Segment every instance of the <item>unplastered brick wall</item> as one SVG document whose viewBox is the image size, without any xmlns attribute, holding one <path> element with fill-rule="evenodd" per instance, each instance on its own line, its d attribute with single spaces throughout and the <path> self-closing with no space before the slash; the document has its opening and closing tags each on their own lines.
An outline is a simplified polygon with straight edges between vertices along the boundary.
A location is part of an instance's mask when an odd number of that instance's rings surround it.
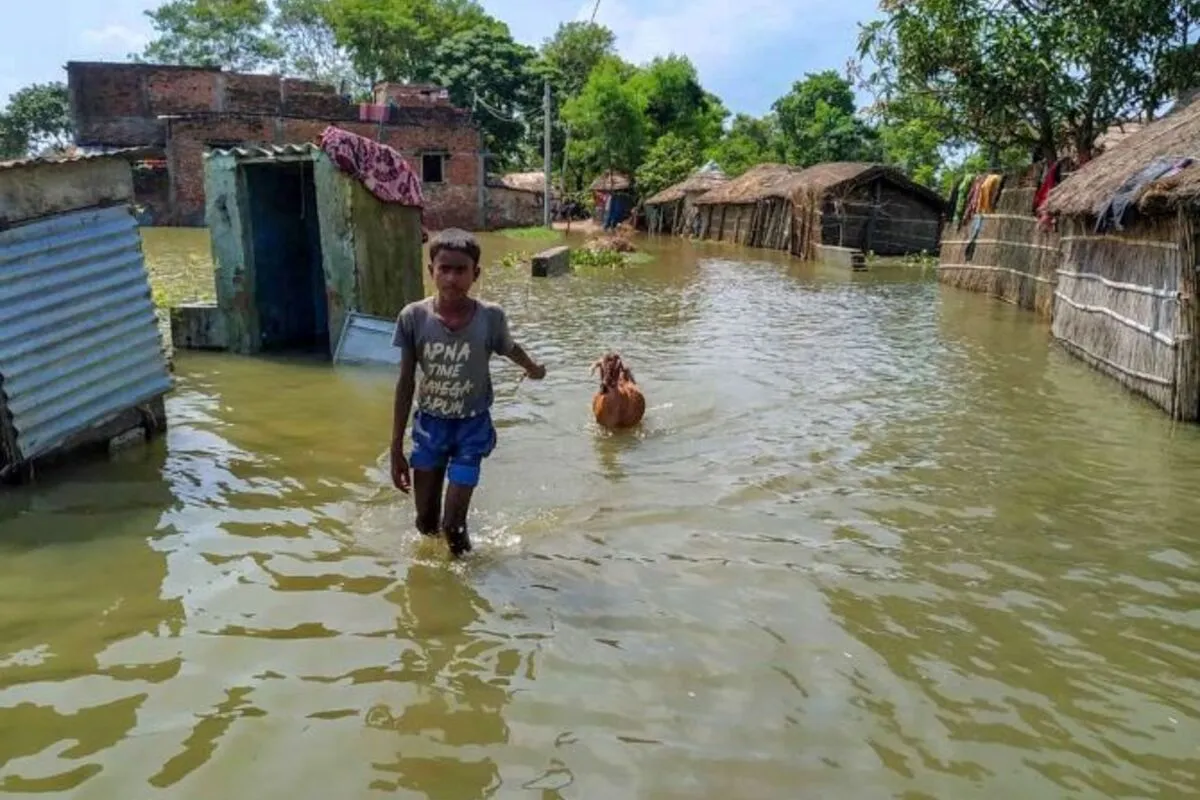
<svg viewBox="0 0 1200 800">
<path fill-rule="evenodd" d="M 278 76 L 223 72 L 219 69 L 102 62 L 71 62 L 67 65 L 70 105 L 78 144 L 86 146 L 131 146 L 165 144 L 165 128 L 160 116 L 205 113 L 233 113 L 308 116 L 341 120 L 357 120 L 357 106 L 339 95 L 334 87 L 322 83 Z"/>
<path fill-rule="evenodd" d="M 376 123 L 319 119 L 301 119 L 234 114 L 213 114 L 169 121 L 167 137 L 168 164 L 171 174 L 172 224 L 191 226 L 204 226 L 204 152 L 213 147 L 271 145 L 316 142 L 324 129 L 332 123 L 358 134 L 382 141 L 400 151 L 412 168 L 420 174 L 423 153 L 442 153 L 446 156 L 442 183 L 424 185 L 426 226 L 434 230 L 452 226 L 470 228 L 479 227 L 478 155 L 480 144 L 479 132 L 466 113 L 451 109 L 431 109 L 425 114 L 413 113 L 405 117 L 407 124 L 380 126 Z"/>
</svg>

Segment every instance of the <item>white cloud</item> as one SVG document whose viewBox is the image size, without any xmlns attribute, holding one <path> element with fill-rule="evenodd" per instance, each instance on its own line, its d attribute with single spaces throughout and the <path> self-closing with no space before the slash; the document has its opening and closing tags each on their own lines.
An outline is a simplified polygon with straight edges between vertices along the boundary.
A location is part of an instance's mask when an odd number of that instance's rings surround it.
<svg viewBox="0 0 1200 800">
<path fill-rule="evenodd" d="M 110 24 L 102 27 L 90 29 L 83 32 L 82 37 L 88 44 L 105 48 L 120 49 L 131 51 L 141 49 L 149 40 L 145 34 L 123 25 L 117 24 Z"/>
</svg>

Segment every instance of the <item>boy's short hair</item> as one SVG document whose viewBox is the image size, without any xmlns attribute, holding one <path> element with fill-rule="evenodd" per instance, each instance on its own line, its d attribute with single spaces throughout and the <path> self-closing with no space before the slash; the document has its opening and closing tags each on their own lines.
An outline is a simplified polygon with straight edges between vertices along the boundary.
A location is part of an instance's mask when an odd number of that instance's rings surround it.
<svg viewBox="0 0 1200 800">
<path fill-rule="evenodd" d="M 438 233 L 430 242 L 430 262 L 434 261 L 441 250 L 447 250 L 467 254 L 478 267 L 481 255 L 481 249 L 474 236 L 470 233 L 464 230 L 456 228 L 448 228 Z"/>
</svg>

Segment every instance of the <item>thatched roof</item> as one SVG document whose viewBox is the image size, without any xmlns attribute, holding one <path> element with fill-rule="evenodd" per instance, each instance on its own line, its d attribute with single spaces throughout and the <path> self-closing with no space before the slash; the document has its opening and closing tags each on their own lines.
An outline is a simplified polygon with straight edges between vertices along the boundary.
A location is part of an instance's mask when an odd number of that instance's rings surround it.
<svg viewBox="0 0 1200 800">
<path fill-rule="evenodd" d="M 793 200 L 799 194 L 824 194 L 835 190 L 848 189 L 881 177 L 904 190 L 917 195 L 938 208 L 944 208 L 946 201 L 933 190 L 914 182 L 896 168 L 880 164 L 853 162 L 831 162 L 802 169 L 786 165 L 769 163 L 756 166 L 739 177 L 708 192 L 696 199 L 696 204 L 748 204 L 772 197 Z"/>
<path fill-rule="evenodd" d="M 772 197 L 790 199 L 797 177 L 801 170 L 796 167 L 774 163 L 766 163 L 755 166 L 737 178 L 727 181 L 697 198 L 695 202 L 699 204 L 749 204 Z"/>
<path fill-rule="evenodd" d="M 1161 156 L 1191 157 L 1200 160 L 1200 101 L 1194 101 L 1189 105 L 1178 108 L 1130 136 L 1116 146 L 1085 164 L 1050 193 L 1044 210 L 1056 215 L 1097 215 L 1124 182 Z M 1200 164 L 1194 164 L 1176 175 L 1150 184 L 1143 193 L 1140 204 L 1144 208 L 1147 200 L 1153 198 L 1154 210 L 1165 212 L 1185 203 L 1195 203 L 1200 196 Z"/>
<path fill-rule="evenodd" d="M 807 193 L 824 194 L 837 190 L 844 191 L 880 178 L 911 194 L 917 195 L 928 203 L 943 210 L 947 201 L 934 190 L 913 181 L 899 169 L 885 164 L 857 162 L 833 162 L 811 166 L 798 174 L 795 189 Z"/>
<path fill-rule="evenodd" d="M 542 194 L 545 190 L 544 181 L 544 172 L 538 170 L 537 172 L 509 173 L 501 176 L 495 180 L 501 186 L 511 189 Z M 553 185 L 551 191 L 553 192 Z"/>
<path fill-rule="evenodd" d="M 614 170 L 610 170 L 597 177 L 589 187 L 593 191 L 603 191 L 612 192 L 628 190 L 632 185 L 632 181 L 628 175 Z"/>
<path fill-rule="evenodd" d="M 645 205 L 657 205 L 675 202 L 682 199 L 689 194 L 702 194 L 728 182 L 727 176 L 719 169 L 702 169 L 695 172 L 685 180 L 667 188 L 661 191 L 645 201 Z"/>
</svg>

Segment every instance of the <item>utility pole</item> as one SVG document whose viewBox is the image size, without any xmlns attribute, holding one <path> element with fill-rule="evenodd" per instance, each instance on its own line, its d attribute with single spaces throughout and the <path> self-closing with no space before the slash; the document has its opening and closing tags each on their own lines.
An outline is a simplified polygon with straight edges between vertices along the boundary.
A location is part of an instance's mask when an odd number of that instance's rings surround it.
<svg viewBox="0 0 1200 800">
<path fill-rule="evenodd" d="M 544 224 L 547 228 L 552 227 L 551 212 L 551 91 L 549 82 L 547 79 L 544 83 L 544 205 L 543 213 L 544 217 Z"/>
</svg>

